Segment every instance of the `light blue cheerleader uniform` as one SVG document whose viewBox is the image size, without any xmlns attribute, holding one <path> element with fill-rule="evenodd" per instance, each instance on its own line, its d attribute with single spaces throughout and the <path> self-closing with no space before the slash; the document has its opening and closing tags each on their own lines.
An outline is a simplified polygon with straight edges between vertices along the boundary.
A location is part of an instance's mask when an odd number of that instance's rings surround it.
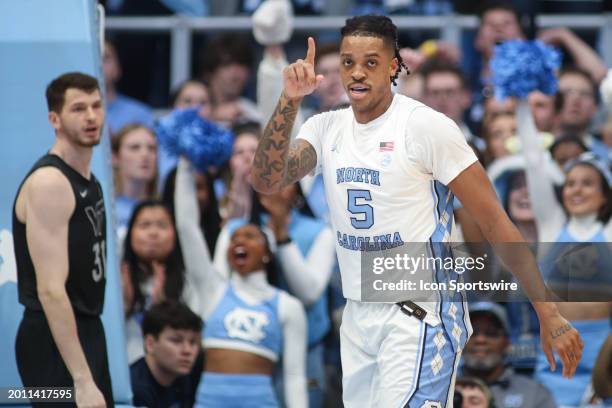
<svg viewBox="0 0 612 408">
<path fill-rule="evenodd" d="M 195 190 L 195 181 L 192 167 L 185 159 L 181 159 L 177 170 L 175 196 L 177 229 L 186 266 L 186 289 L 184 296 L 188 305 L 204 318 L 203 345 L 205 349 L 216 348 L 246 352 L 263 357 L 283 367 L 285 404 L 289 408 L 306 408 L 308 404 L 305 371 L 306 341 L 306 318 L 301 302 L 285 292 L 270 285 L 263 270 L 254 271 L 243 276 L 238 273 L 226 274 L 218 272 L 213 266 L 205 240 L 199 227 L 199 213 Z M 195 406 L 210 408 L 271 408 L 280 406 L 274 390 L 271 376 L 262 374 L 217 373 L 205 371 L 198 387 Z"/>
</svg>

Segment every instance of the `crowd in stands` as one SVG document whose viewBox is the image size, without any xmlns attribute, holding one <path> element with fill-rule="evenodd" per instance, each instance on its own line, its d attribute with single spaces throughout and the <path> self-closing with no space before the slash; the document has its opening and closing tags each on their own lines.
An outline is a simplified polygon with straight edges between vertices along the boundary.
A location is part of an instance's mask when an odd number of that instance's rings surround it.
<svg viewBox="0 0 612 408">
<path fill-rule="evenodd" d="M 121 250 L 121 270 L 128 350 L 135 404 L 150 407 L 224 406 L 222 402 L 250 400 L 259 407 L 276 400 L 289 407 L 341 407 L 338 333 L 343 306 L 335 254 L 335 237 L 330 227 L 322 176 L 309 177 L 274 196 L 259 195 L 250 187 L 250 168 L 261 132 L 282 91 L 282 71 L 294 50 L 289 14 L 323 14 L 330 5 L 318 0 L 284 0 L 215 2 L 164 0 L 156 1 L 106 0 L 109 15 L 154 14 L 222 15 L 231 6 L 245 15 L 253 14 L 255 43 L 235 35 L 223 35 L 209 39 L 201 55 L 201 72 L 172 91 L 166 109 L 197 108 L 199 117 L 233 130 L 233 151 L 226 165 L 203 172 L 184 158 L 174 157 L 157 142 L 153 110 L 142 102 L 121 93 L 120 39 L 105 42 L 103 55 L 108 129 L 111 136 L 115 177 L 115 223 Z M 571 283 L 580 285 L 582 298 L 558 304 L 562 313 L 578 329 L 586 346 L 574 379 L 562 378 L 559 359 L 553 372 L 539 346 L 539 328 L 534 309 L 525 301 L 491 299 L 470 304 L 473 333 L 463 353 L 456 388 L 463 407 L 612 407 L 612 363 L 611 318 L 612 256 L 605 242 L 612 242 L 612 172 L 612 107 L 609 95 L 600 97 L 600 84 L 612 82 L 612 75 L 597 52 L 577 34 L 563 27 L 527 34 L 518 12 L 533 11 L 524 1 L 515 4 L 496 2 L 481 10 L 471 56 L 458 46 L 433 39 L 400 51 L 411 75 L 401 74 L 394 91 L 416 99 L 454 119 L 486 169 L 504 208 L 535 251 L 547 284 L 567 289 L 567 277 L 556 261 L 567 245 L 596 241 L 583 257 Z M 505 40 L 527 38 L 528 34 L 565 51 L 556 95 L 533 92 L 525 102 L 494 99 L 489 64 L 495 45 Z M 293 136 L 308 116 L 349 105 L 340 78 L 340 55 L 337 41 L 318 42 L 315 71 L 326 78 L 298 112 Z M 336 7 L 339 11 L 425 14 L 476 13 L 467 2 L 444 0 L 359 0 Z M 477 225 L 456 200 L 456 241 L 484 242 Z M 587 12 L 602 12 L 603 2 L 541 1 L 540 10 L 568 12 L 586 2 L 592 6 Z M 155 70 L 157 66 L 140 64 L 137 70 Z M 254 70 L 255 55 L 262 56 Z M 258 391 L 274 389 L 274 395 Z"/>
</svg>

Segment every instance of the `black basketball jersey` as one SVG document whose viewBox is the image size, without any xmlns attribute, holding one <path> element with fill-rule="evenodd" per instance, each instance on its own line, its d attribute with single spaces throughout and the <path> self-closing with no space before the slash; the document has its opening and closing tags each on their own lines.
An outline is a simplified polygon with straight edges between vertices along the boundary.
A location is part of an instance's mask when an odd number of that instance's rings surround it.
<svg viewBox="0 0 612 408">
<path fill-rule="evenodd" d="M 65 287 L 75 313 L 96 316 L 100 315 L 103 307 L 106 278 L 106 224 L 104 202 L 101 186 L 93 174 L 89 181 L 57 156 L 48 153 L 36 162 L 24 180 L 39 168 L 50 166 L 59 169 L 71 184 L 76 203 L 75 208 L 68 225 L 68 260 L 69 270 Z M 17 270 L 19 300 L 26 308 L 41 311 L 42 307 L 37 294 L 36 276 L 26 239 L 26 226 L 17 219 L 14 204 L 13 209 L 13 236 Z"/>
</svg>

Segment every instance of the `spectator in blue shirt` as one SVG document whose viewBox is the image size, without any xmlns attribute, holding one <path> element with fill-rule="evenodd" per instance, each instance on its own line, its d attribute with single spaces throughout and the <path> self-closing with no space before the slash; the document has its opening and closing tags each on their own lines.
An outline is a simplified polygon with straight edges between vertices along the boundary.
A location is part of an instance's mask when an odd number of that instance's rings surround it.
<svg viewBox="0 0 612 408">
<path fill-rule="evenodd" d="M 103 56 L 103 62 L 104 80 L 106 88 L 105 94 L 106 98 L 107 121 L 108 129 L 112 135 L 125 126 L 131 124 L 141 124 L 151 128 L 153 127 L 154 118 L 151 110 L 146 104 L 124 95 L 120 94 L 117 89 L 117 84 L 121 77 L 122 72 L 116 49 L 112 43 L 105 41 Z"/>
</svg>

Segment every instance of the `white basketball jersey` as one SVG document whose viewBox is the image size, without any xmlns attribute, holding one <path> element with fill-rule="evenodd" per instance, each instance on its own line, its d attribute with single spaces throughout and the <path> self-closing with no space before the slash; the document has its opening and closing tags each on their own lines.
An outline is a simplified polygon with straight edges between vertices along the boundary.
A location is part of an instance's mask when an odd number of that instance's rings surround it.
<svg viewBox="0 0 612 408">
<path fill-rule="evenodd" d="M 323 113 L 312 117 L 301 127 L 298 137 L 307 140 L 317 151 L 317 166 L 315 171 L 323 173 L 332 226 L 337 239 L 336 244 L 345 298 L 361 301 L 361 250 L 367 247 L 389 249 L 407 243 L 424 243 L 431 239 L 448 240 L 452 224 L 452 202 L 442 210 L 440 204 L 449 202 L 450 194 L 445 186 L 477 159 L 455 123 L 447 117 L 416 101 L 401 95 L 395 95 L 392 103 L 385 113 L 367 124 L 356 123 L 352 108 Z"/>
</svg>

